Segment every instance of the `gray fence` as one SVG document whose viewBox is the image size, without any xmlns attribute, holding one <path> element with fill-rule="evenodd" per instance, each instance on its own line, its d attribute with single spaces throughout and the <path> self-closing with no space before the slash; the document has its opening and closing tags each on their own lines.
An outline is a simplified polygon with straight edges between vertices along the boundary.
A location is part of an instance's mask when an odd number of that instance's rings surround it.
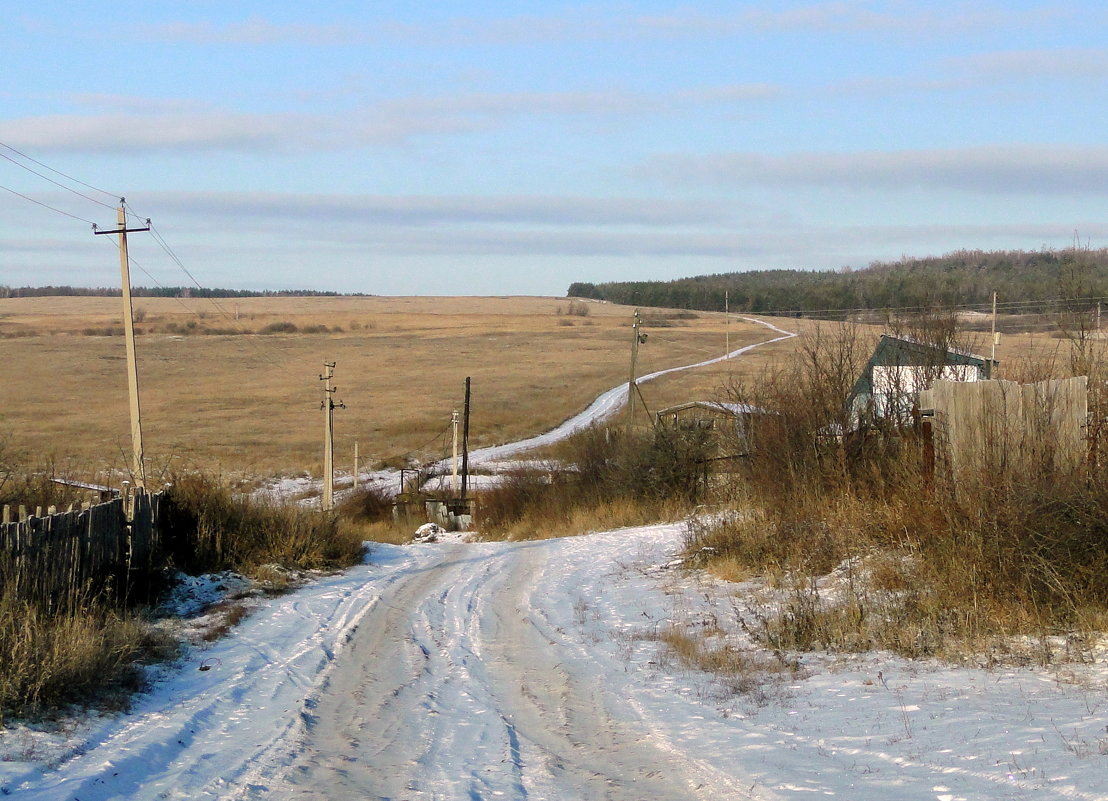
<svg viewBox="0 0 1108 801">
<path fill-rule="evenodd" d="M 90 586 L 99 588 L 109 581 L 125 593 L 133 576 L 150 572 L 162 551 L 158 523 L 163 494 L 138 493 L 131 499 L 132 519 L 128 521 L 126 501 L 121 499 L 42 516 L 32 516 L 0 524 L 0 586 L 10 584 L 16 588 L 18 597 L 50 606 L 71 601 Z M 11 515 L 5 510 L 5 519 Z"/>
</svg>

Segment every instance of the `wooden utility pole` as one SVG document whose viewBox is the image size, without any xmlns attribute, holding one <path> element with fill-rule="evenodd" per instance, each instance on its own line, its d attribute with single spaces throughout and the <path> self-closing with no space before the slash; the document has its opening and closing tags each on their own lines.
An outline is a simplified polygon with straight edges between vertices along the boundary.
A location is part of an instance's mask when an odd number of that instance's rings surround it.
<svg viewBox="0 0 1108 801">
<path fill-rule="evenodd" d="M 459 464 L 458 460 L 459 454 L 459 415 L 456 409 L 452 413 L 452 475 L 451 492 L 455 494 L 459 493 Z"/>
<path fill-rule="evenodd" d="M 729 292 L 725 289 L 725 357 L 730 359 L 729 334 L 729 323 L 730 319 L 729 314 Z"/>
<path fill-rule="evenodd" d="M 144 232 L 150 230 L 149 218 L 145 227 L 127 229 L 126 220 L 125 200 L 121 197 L 120 206 L 117 210 L 117 229 L 104 231 L 94 229 L 93 234 L 119 235 L 119 243 L 123 308 L 123 319 L 126 345 L 127 367 L 132 445 L 132 470 L 135 489 L 145 490 L 145 472 L 137 366 L 137 360 L 133 320 L 133 308 L 130 287 L 127 234 L 131 232 Z"/>
<path fill-rule="evenodd" d="M 321 403 L 321 408 L 324 413 L 325 437 L 324 446 L 323 491 L 321 503 L 323 511 L 329 511 L 333 508 L 334 496 L 333 438 L 333 412 L 335 408 L 345 408 L 345 404 L 340 401 L 337 405 L 333 398 L 338 388 L 331 387 L 331 380 L 334 375 L 335 362 L 324 362 L 325 373 L 320 375 L 319 379 L 325 382 L 324 389 L 324 397 Z"/>
<path fill-rule="evenodd" d="M 637 389 L 637 382 L 636 377 L 638 349 L 640 344 L 645 342 L 647 337 L 646 333 L 639 333 L 641 324 L 639 311 L 637 309 L 634 314 L 630 372 L 628 387 L 629 411 L 628 418 L 629 424 L 633 424 L 634 420 Z"/>
<path fill-rule="evenodd" d="M 468 444 L 470 425 L 471 395 L 471 378 L 466 376 L 465 383 L 465 390 L 463 414 L 462 457 L 461 496 L 462 501 L 466 500 L 468 478 L 469 456 Z"/>
<path fill-rule="evenodd" d="M 992 292 L 992 312 L 991 335 L 992 342 L 991 347 L 989 377 L 992 378 L 996 360 L 996 349 L 998 342 L 998 337 L 996 328 L 997 320 L 997 291 Z"/>
</svg>

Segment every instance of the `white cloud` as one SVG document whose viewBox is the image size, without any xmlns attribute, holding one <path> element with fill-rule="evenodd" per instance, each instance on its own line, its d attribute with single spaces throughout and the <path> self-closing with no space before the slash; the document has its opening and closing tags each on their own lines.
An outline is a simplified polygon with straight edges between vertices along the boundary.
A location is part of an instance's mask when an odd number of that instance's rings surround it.
<svg viewBox="0 0 1108 801">
<path fill-rule="evenodd" d="M 359 31 L 356 27 L 336 24 L 325 25 L 308 23 L 277 23 L 255 16 L 239 22 L 220 24 L 209 22 L 175 22 L 156 24 L 140 24 L 133 27 L 139 39 L 158 41 L 181 42 L 202 45 L 236 44 L 241 45 L 288 45 L 329 46 L 365 43 L 373 39 L 367 33 Z"/>
<path fill-rule="evenodd" d="M 533 116 L 563 117 L 590 116 L 602 117 L 665 114 L 701 105 L 729 105 L 758 102 L 778 96 L 780 90 L 768 84 L 735 85 L 652 94 L 618 90 L 592 91 L 481 93 L 411 97 L 371 103 L 342 113 L 254 113 L 224 110 L 192 101 L 102 94 L 71 95 L 70 102 L 103 112 L 60 114 L 0 120 L 0 141 L 42 152 L 64 150 L 83 152 L 194 151 L 207 150 L 263 152 L 280 152 L 357 147 L 367 145 L 398 146 L 420 136 L 457 134 L 501 127 L 516 119 Z"/>
<path fill-rule="evenodd" d="M 872 190 L 919 188 L 994 193 L 1102 193 L 1108 179 L 1108 147 L 1022 146 L 1009 145 L 941 150 L 914 150 L 891 152 L 834 153 L 798 153 L 775 156 L 752 153 L 729 153 L 710 155 L 669 155 L 656 157 L 636 170 L 639 175 L 673 184 L 782 185 L 830 186 Z"/>
<path fill-rule="evenodd" d="M 979 82 L 1010 82 L 1031 79 L 1051 79 L 1099 81 L 1108 76 L 1108 50 L 1102 49 L 1059 49 L 990 52 L 948 59 L 943 64 L 953 70 Z"/>
</svg>

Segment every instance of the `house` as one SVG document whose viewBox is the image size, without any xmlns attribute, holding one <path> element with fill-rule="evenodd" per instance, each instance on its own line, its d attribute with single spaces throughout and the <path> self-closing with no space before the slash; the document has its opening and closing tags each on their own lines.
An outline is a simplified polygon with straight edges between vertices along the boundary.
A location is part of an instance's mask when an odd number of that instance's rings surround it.
<svg viewBox="0 0 1108 801">
<path fill-rule="evenodd" d="M 907 422 L 920 392 L 927 389 L 937 380 L 969 382 L 989 379 L 999 362 L 975 354 L 907 338 L 883 334 L 846 401 L 847 418 L 855 430 L 885 421 Z"/>
<path fill-rule="evenodd" d="M 749 455 L 751 443 L 756 425 L 755 420 L 766 415 L 766 411 L 747 404 L 710 401 L 691 401 L 659 410 L 655 415 L 658 425 L 666 425 L 677 428 L 708 430 L 720 433 L 718 440 L 721 458 Z M 735 436 L 732 441 L 726 434 Z"/>
</svg>

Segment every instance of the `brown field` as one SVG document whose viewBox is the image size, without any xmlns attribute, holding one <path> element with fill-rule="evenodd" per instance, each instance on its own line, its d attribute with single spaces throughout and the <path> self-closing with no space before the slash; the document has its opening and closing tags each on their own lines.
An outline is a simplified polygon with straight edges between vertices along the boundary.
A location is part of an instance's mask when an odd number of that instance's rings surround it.
<svg viewBox="0 0 1108 801">
<path fill-rule="evenodd" d="M 472 445 L 478 448 L 543 432 L 585 407 L 597 394 L 628 379 L 631 308 L 590 301 L 587 315 L 572 314 L 568 300 L 553 298 L 345 298 L 141 299 L 135 300 L 146 453 L 154 476 L 174 466 L 195 466 L 254 476 L 320 471 L 322 431 L 320 374 L 325 360 L 337 362 L 334 384 L 347 408 L 336 410 L 336 465 L 346 469 L 357 439 L 363 465 L 444 457 L 451 411 L 462 406 L 464 377 L 473 377 Z M 5 437 L 34 464 L 52 461 L 76 466 L 82 474 L 126 465 L 129 443 L 123 337 L 95 334 L 119 325 L 120 301 L 114 298 L 55 297 L 0 299 L 0 347 L 4 376 L 0 391 L 0 442 Z M 727 328 L 732 349 L 777 336 L 763 327 L 711 313 L 643 309 L 648 342 L 640 348 L 638 374 L 722 355 Z M 734 379 L 754 375 L 796 350 L 796 339 L 760 348 L 728 362 L 671 375 L 641 387 L 650 411 L 689 400 L 719 398 Z M 1003 339 L 1001 378 L 1028 375 L 1030 360 L 1069 359 L 1056 335 L 1013 334 Z M 801 333 L 838 324 L 788 319 L 776 323 Z M 858 327 L 863 340 L 876 340 L 879 327 Z M 292 324 L 296 333 L 252 333 Z M 975 348 L 987 353 L 986 337 L 978 335 Z M 324 325 L 327 333 L 304 333 Z"/>
<path fill-rule="evenodd" d="M 323 423 L 320 408 L 323 361 L 337 362 L 334 384 L 347 408 L 336 410 L 336 464 L 345 468 L 357 439 L 364 464 L 444 456 L 451 410 L 461 407 L 466 375 L 473 380 L 472 446 L 477 447 L 541 433 L 585 407 L 597 394 L 628 379 L 631 308 L 589 302 L 587 316 L 572 314 L 564 298 L 261 298 L 209 300 L 136 299 L 139 363 L 146 453 L 154 476 L 169 467 L 197 465 L 230 473 L 265 475 L 320 471 Z M 5 379 L 0 388 L 0 433 L 35 463 L 50 461 L 77 463 L 83 473 L 126 465 L 129 443 L 123 337 L 91 334 L 119 325 L 119 299 L 56 297 L 0 300 L 0 342 Z M 643 310 L 650 339 L 640 348 L 639 374 L 723 355 L 726 324 L 720 314 Z M 694 398 L 711 397 L 746 360 L 735 360 L 728 365 L 679 374 L 642 388 L 650 409 Z M 731 348 L 773 337 L 762 327 L 731 320 Z M 243 334 L 290 322 L 298 333 Z M 328 333 L 302 333 L 326 325 Z"/>
</svg>

